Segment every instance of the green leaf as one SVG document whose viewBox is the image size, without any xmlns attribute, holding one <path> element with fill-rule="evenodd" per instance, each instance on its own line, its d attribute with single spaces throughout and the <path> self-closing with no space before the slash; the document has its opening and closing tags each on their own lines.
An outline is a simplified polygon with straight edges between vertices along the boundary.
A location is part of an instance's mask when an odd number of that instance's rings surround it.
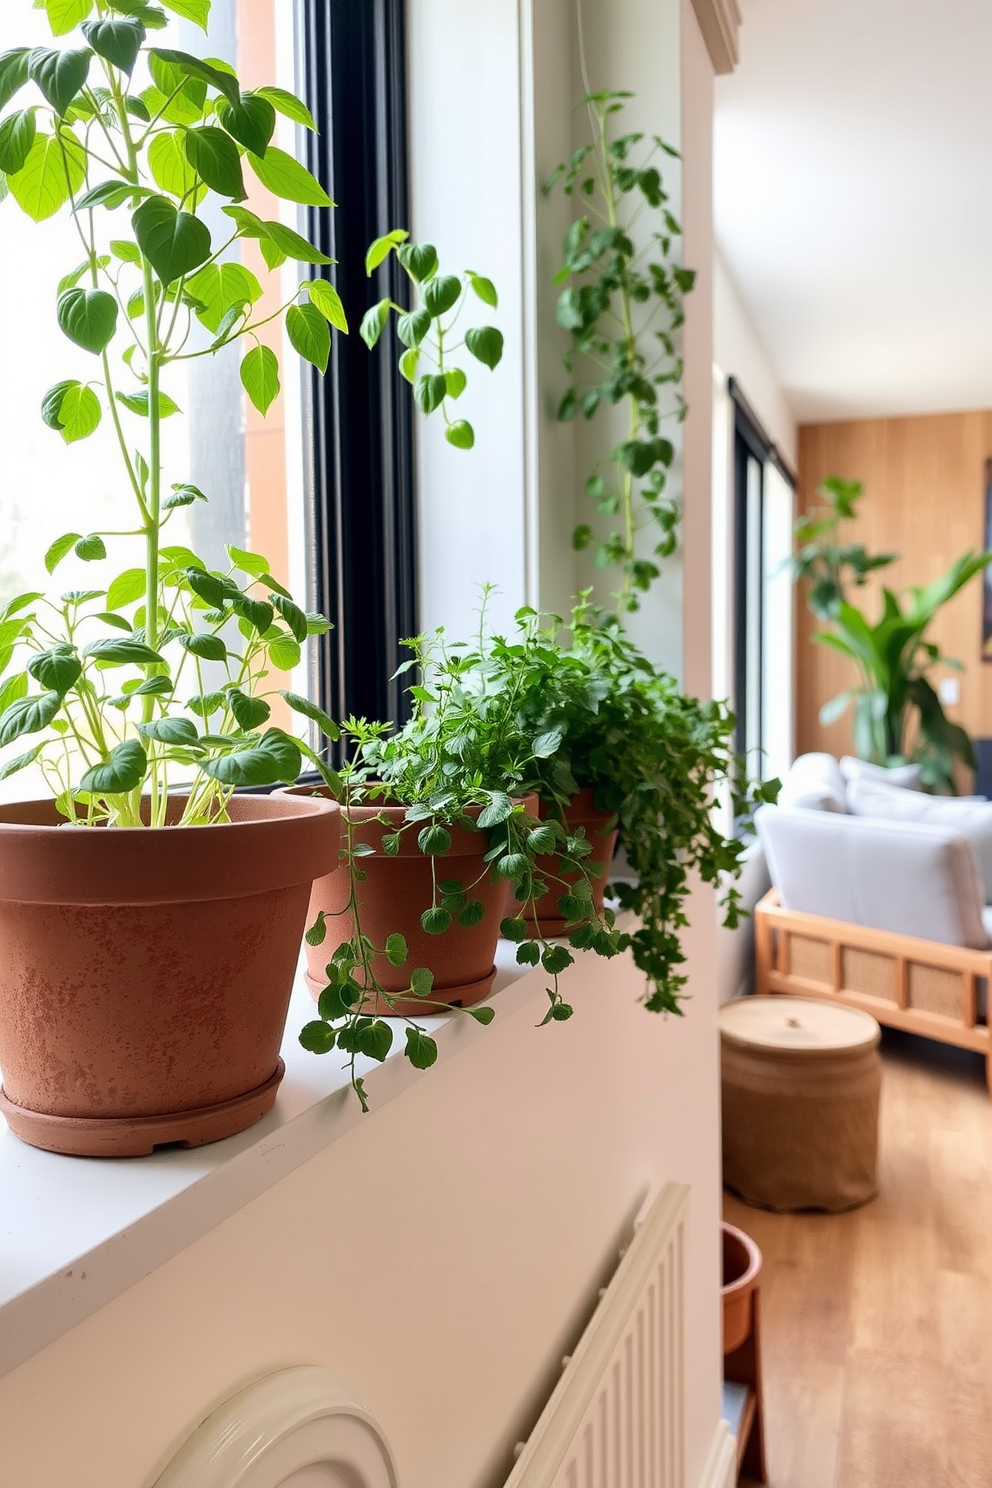
<svg viewBox="0 0 992 1488">
<path fill-rule="evenodd" d="M 48 691 L 38 696 L 19 698 L 9 704 L 0 719 L 0 747 L 4 747 L 23 735 L 38 732 L 47 727 L 61 708 L 62 699 L 57 691 Z"/>
<path fill-rule="evenodd" d="M 435 823 L 422 829 L 418 835 L 418 846 L 421 852 L 429 856 L 436 856 L 446 854 L 450 849 L 452 840 L 450 832 L 443 826 Z"/>
<path fill-rule="evenodd" d="M 330 324 L 344 333 L 348 334 L 348 323 L 342 302 L 336 289 L 325 280 L 315 280 L 308 283 L 306 287 L 311 301 Z"/>
<path fill-rule="evenodd" d="M 184 141 L 185 152 L 188 160 L 205 184 L 218 193 L 238 201 L 243 200 L 246 194 L 238 149 L 229 134 L 217 127 L 208 125 L 187 130 Z"/>
<path fill-rule="evenodd" d="M 568 949 L 563 946 L 549 946 L 543 951 L 541 959 L 543 968 L 550 975 L 555 975 L 565 970 L 568 965 L 572 964 L 574 959 Z"/>
<path fill-rule="evenodd" d="M 393 1041 L 393 1032 L 389 1024 L 380 1019 L 358 1029 L 356 1042 L 359 1052 L 379 1062 L 383 1062 L 388 1055 Z"/>
<path fill-rule="evenodd" d="M 252 152 L 247 153 L 249 164 L 262 185 L 278 197 L 305 205 L 330 208 L 334 203 L 315 177 L 301 164 L 283 150 L 270 145 L 263 158 Z"/>
<path fill-rule="evenodd" d="M 445 430 L 445 436 L 448 443 L 457 448 L 467 450 L 473 448 L 475 441 L 474 427 L 466 420 L 458 420 L 447 426 Z"/>
<path fill-rule="evenodd" d="M 452 919 L 450 912 L 442 908 L 434 907 L 423 912 L 421 916 L 421 924 L 426 934 L 436 935 L 445 933 L 451 927 Z"/>
<path fill-rule="evenodd" d="M 183 633 L 178 637 L 180 644 L 184 650 L 205 660 L 222 661 L 226 658 L 227 649 L 222 636 L 205 633 Z"/>
<path fill-rule="evenodd" d="M 309 927 L 305 933 L 304 939 L 308 945 L 315 947 L 323 943 L 326 937 L 326 926 L 325 911 L 319 910 L 313 925 Z"/>
<path fill-rule="evenodd" d="M 75 201 L 76 210 L 82 210 L 103 206 L 112 211 L 129 201 L 154 195 L 150 188 L 135 186 L 115 180 L 110 180 L 101 183 L 86 192 Z"/>
<path fill-rule="evenodd" d="M 131 412 L 143 417 L 149 417 L 149 389 L 144 389 L 133 394 L 117 393 L 115 398 Z M 160 418 L 164 418 L 181 411 L 178 406 L 170 396 L 159 390 L 157 400 L 157 410 Z"/>
<path fill-rule="evenodd" d="M 5 107 L 27 81 L 29 48 L 19 47 L 0 54 L 0 108 Z M 92 5 L 92 0 L 87 1 Z"/>
<path fill-rule="evenodd" d="M 285 320 L 287 334 L 291 344 L 301 357 L 318 368 L 322 375 L 326 373 L 330 350 L 330 333 L 328 322 L 314 304 L 292 305 L 287 310 Z"/>
<path fill-rule="evenodd" d="M 111 18 L 84 23 L 82 27 L 83 34 L 94 52 L 130 76 L 145 37 L 145 28 L 139 19 Z"/>
<path fill-rule="evenodd" d="M 336 1040 L 336 1032 L 328 1023 L 318 1020 L 312 1020 L 304 1025 L 299 1034 L 299 1041 L 302 1047 L 309 1052 L 316 1054 L 326 1054 L 334 1048 Z"/>
<path fill-rule="evenodd" d="M 154 134 L 148 149 L 148 165 L 155 183 L 164 191 L 177 198 L 187 198 L 186 204 L 196 207 L 206 194 L 206 186 L 198 183 L 197 174 L 185 150 L 181 133 L 177 130 Z"/>
<path fill-rule="evenodd" d="M 276 245 L 285 257 L 311 264 L 331 264 L 336 261 L 319 250 L 300 234 L 279 221 L 269 221 L 262 224 L 267 231 L 265 235 Z"/>
<path fill-rule="evenodd" d="M 445 373 L 447 396 L 453 399 L 460 397 L 467 384 L 466 374 L 459 368 L 453 368 Z"/>
<path fill-rule="evenodd" d="M 266 100 L 282 115 L 310 130 L 316 132 L 316 125 L 308 108 L 294 95 L 286 90 L 273 86 L 266 86 L 255 91 L 256 96 Z"/>
<path fill-rule="evenodd" d="M 8 179 L 9 190 L 24 212 L 35 221 L 45 220 L 56 212 L 82 184 L 86 171 L 86 155 L 76 137 L 63 128 L 57 137 L 43 134 L 36 137 L 23 168 Z"/>
<path fill-rule="evenodd" d="M 264 416 L 280 390 L 278 362 L 274 352 L 269 347 L 260 344 L 251 349 L 242 360 L 240 371 L 241 381 L 252 403 Z"/>
<path fill-rule="evenodd" d="M 417 405 L 425 414 L 429 414 L 441 406 L 446 395 L 446 381 L 444 376 L 436 374 L 427 374 L 419 377 L 414 385 L 414 398 Z"/>
<path fill-rule="evenodd" d="M 77 557 L 84 561 L 96 561 L 106 558 L 106 549 L 103 539 L 97 534 L 90 534 L 79 539 L 74 546 L 74 551 Z"/>
<path fill-rule="evenodd" d="M 409 1026 L 406 1030 L 406 1044 L 405 1053 L 413 1067 L 419 1070 L 424 1070 L 433 1066 L 437 1058 L 437 1046 L 434 1040 L 418 1029 Z"/>
<path fill-rule="evenodd" d="M 263 699 L 250 697 L 238 688 L 229 688 L 228 693 L 228 702 L 235 719 L 240 728 L 248 732 L 253 731 L 262 726 L 270 717 L 271 709 Z"/>
<path fill-rule="evenodd" d="M 281 694 L 293 710 L 308 718 L 317 724 L 322 734 L 334 742 L 340 738 L 340 731 L 337 725 L 324 710 L 314 703 L 298 694 L 281 689 Z"/>
<path fill-rule="evenodd" d="M 360 336 L 370 349 L 374 348 L 381 336 L 388 321 L 391 302 L 388 298 L 380 301 L 366 312 L 360 326 Z"/>
<path fill-rule="evenodd" d="M 233 107 L 240 102 L 240 89 L 236 78 L 233 74 L 185 52 L 171 49 L 155 48 L 148 51 L 149 60 L 156 59 L 178 69 L 179 73 L 207 84 L 219 90 Z M 167 0 L 171 9 L 178 10 L 178 0 Z M 153 72 L 157 86 L 162 85 Z M 184 0 L 184 3 L 193 3 L 193 0 Z"/>
<path fill-rule="evenodd" d="M 410 236 L 406 230 L 396 229 L 374 240 L 367 250 L 365 262 L 366 273 L 369 277 L 381 263 L 385 261 L 389 254 L 394 248 L 398 248 Z"/>
<path fill-rule="evenodd" d="M 233 105 L 225 100 L 218 107 L 217 116 L 222 126 L 231 136 L 255 155 L 263 156 L 274 132 L 275 122 L 275 109 L 271 101 L 255 92 L 242 93 L 237 104 Z"/>
<path fill-rule="evenodd" d="M 556 753 L 562 743 L 563 732 L 559 727 L 542 733 L 533 739 L 532 748 L 535 758 L 548 758 Z"/>
<path fill-rule="evenodd" d="M 169 10 L 183 18 L 191 21 L 205 31 L 207 29 L 211 0 L 161 0 Z"/>
<path fill-rule="evenodd" d="M 433 318 L 439 318 L 453 308 L 462 293 L 461 281 L 455 276 L 443 276 L 429 280 L 423 290 L 424 307 Z"/>
<path fill-rule="evenodd" d="M 489 791 L 489 803 L 482 810 L 478 818 L 478 828 L 485 829 L 497 825 L 505 821 L 512 815 L 514 808 L 513 800 L 506 792 L 498 791 Z"/>
<path fill-rule="evenodd" d="M 212 332 L 218 333 L 225 315 L 231 308 L 254 305 L 262 295 L 262 288 L 256 276 L 238 262 L 210 263 L 187 280 L 185 288 L 204 307 L 196 311 L 198 319 Z"/>
<path fill-rule="evenodd" d="M 7 678 L 5 683 L 0 684 L 0 716 L 4 713 L 10 704 L 26 696 L 28 689 L 28 677 L 26 672 L 21 672 Z"/>
<path fill-rule="evenodd" d="M 491 280 L 472 271 L 467 269 L 466 274 L 475 293 L 484 303 L 493 308 L 498 308 L 498 297 L 496 289 Z"/>
<path fill-rule="evenodd" d="M 5 779 L 34 762 L 39 756 L 44 747 L 43 743 L 34 746 L 29 750 L 7 761 L 0 769 L 0 780 Z"/>
<path fill-rule="evenodd" d="M 283 671 L 292 671 L 300 664 L 301 654 L 300 646 L 293 637 L 285 634 L 272 640 L 268 645 L 268 654 L 270 662 L 277 669 Z"/>
<path fill-rule="evenodd" d="M 77 288 L 66 291 L 59 298 L 57 308 L 58 323 L 66 336 L 76 344 L 97 355 L 104 350 L 115 334 L 118 309 L 116 299 L 104 290 Z"/>
<path fill-rule="evenodd" d="M 132 215 L 132 225 L 139 246 L 163 284 L 167 284 L 199 267 L 210 255 L 211 247 L 210 234 L 205 224 L 191 214 L 179 210 L 164 196 L 152 196 L 143 202 Z"/>
<path fill-rule="evenodd" d="M 471 900 L 457 914 L 459 924 L 466 928 L 470 928 L 481 922 L 485 915 L 485 906 L 481 900 Z"/>
<path fill-rule="evenodd" d="M 67 643 L 61 643 L 47 651 L 34 655 L 28 663 L 27 670 L 45 689 L 64 697 L 82 674 L 82 664 L 73 646 Z"/>
<path fill-rule="evenodd" d="M 406 939 L 400 933 L 395 933 L 388 936 L 385 947 L 385 953 L 391 965 L 395 967 L 402 966 L 408 958 L 409 953 Z"/>
<path fill-rule="evenodd" d="M 431 324 L 431 318 L 427 311 L 421 308 L 398 316 L 396 328 L 398 338 L 408 348 L 419 347 L 429 332 Z"/>
<path fill-rule="evenodd" d="M 196 743 L 199 737 L 195 724 L 190 720 L 178 717 L 167 717 L 138 724 L 138 731 L 145 738 L 166 744 L 183 745 L 191 745 Z"/>
<path fill-rule="evenodd" d="M 274 728 L 266 731 L 259 742 L 211 760 L 203 765 L 204 771 L 223 785 L 244 786 L 295 782 L 300 773 L 302 760 L 299 744 L 282 731 Z"/>
<path fill-rule="evenodd" d="M 137 740 L 129 739 L 116 745 L 102 763 L 86 771 L 79 784 L 79 791 L 100 795 L 126 793 L 140 786 L 147 770 L 147 756 L 144 749 Z"/>
<path fill-rule="evenodd" d="M 397 255 L 402 266 L 411 279 L 419 283 L 426 281 L 436 273 L 438 265 L 437 252 L 433 245 L 427 244 L 420 245 L 406 243 L 397 250 Z"/>
<path fill-rule="evenodd" d="M 164 659 L 157 651 L 140 641 L 123 637 L 99 640 L 86 645 L 83 654 L 99 661 L 120 664 L 147 665 L 153 663 L 163 663 Z"/>
<path fill-rule="evenodd" d="M 424 968 L 417 968 L 411 973 L 410 982 L 410 989 L 412 994 L 420 998 L 428 998 L 433 988 L 434 974 L 431 970 Z"/>
<path fill-rule="evenodd" d="M 36 48 L 28 55 L 27 68 L 29 77 L 35 82 L 57 115 L 64 116 L 69 106 L 85 84 L 92 56 L 88 50 L 59 50 Z"/>
<path fill-rule="evenodd" d="M 75 533 L 68 533 L 53 542 L 46 552 L 44 561 L 48 573 L 52 574 L 57 566 L 72 549 L 76 542 L 80 540 L 81 534 Z"/>
<path fill-rule="evenodd" d="M 401 375 L 411 384 L 415 383 L 421 353 L 419 348 L 412 347 L 405 350 L 399 359 L 398 365 Z"/>
<path fill-rule="evenodd" d="M 136 567 L 125 571 L 112 581 L 107 592 L 107 605 L 109 610 L 116 610 L 131 603 L 145 595 L 146 575 L 143 569 Z"/>
<path fill-rule="evenodd" d="M 500 924 L 500 934 L 504 939 L 516 943 L 521 943 L 527 939 L 529 932 L 526 921 L 519 917 L 503 918 Z"/>
<path fill-rule="evenodd" d="M 11 114 L 0 123 L 0 169 L 9 174 L 15 173 L 22 169 L 27 159 L 36 136 L 36 128 L 34 112 L 31 108 Z"/>
<path fill-rule="evenodd" d="M 488 326 L 470 329 L 466 332 L 465 341 L 467 348 L 474 357 L 492 370 L 499 364 L 503 354 L 504 341 L 502 333 L 496 328 Z"/>
<path fill-rule="evenodd" d="M 56 385 L 46 393 L 42 406 L 42 418 L 47 425 L 61 433 L 67 444 L 86 437 L 98 427 L 101 417 L 101 409 L 99 399 L 93 389 L 73 379 Z"/>
</svg>

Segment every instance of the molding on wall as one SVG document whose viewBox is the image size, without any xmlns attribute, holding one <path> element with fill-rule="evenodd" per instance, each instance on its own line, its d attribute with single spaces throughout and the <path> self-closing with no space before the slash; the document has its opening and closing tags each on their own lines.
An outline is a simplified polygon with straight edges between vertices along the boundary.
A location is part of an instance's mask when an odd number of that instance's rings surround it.
<svg viewBox="0 0 992 1488">
<path fill-rule="evenodd" d="M 742 22 L 742 15 L 738 0 L 692 0 L 693 7 L 716 74 L 721 75 L 732 73 L 739 62 L 739 29 Z"/>
<path fill-rule="evenodd" d="M 718 1424 L 705 1470 L 699 1484 L 699 1488 L 733 1488 L 736 1481 L 736 1439 L 731 1433 L 727 1421 L 721 1420 Z"/>
</svg>

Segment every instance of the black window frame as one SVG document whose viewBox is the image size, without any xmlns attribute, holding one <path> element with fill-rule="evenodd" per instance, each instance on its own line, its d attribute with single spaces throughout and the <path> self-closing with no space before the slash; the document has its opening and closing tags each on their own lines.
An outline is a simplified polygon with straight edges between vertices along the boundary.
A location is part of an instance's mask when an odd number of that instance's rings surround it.
<svg viewBox="0 0 992 1488">
<path fill-rule="evenodd" d="M 396 364 L 401 350 L 391 323 L 371 354 L 357 332 L 367 306 L 386 295 L 404 305 L 407 282 L 393 254 L 370 281 L 365 274 L 365 252 L 375 238 L 409 223 L 405 0 L 296 0 L 299 85 L 319 131 L 306 133 L 306 162 L 337 204 L 334 210 L 308 208 L 308 237 L 337 263 L 331 268 L 311 271 L 331 278 L 343 300 L 351 334 L 334 334 L 326 377 L 305 367 L 304 428 L 308 490 L 308 538 L 311 600 L 335 628 L 316 645 L 311 682 L 315 699 L 334 719 L 355 716 L 401 723 L 406 715 L 406 696 L 400 681 L 391 679 L 404 654 L 399 643 L 417 631 L 416 512 L 412 399 Z"/>
</svg>

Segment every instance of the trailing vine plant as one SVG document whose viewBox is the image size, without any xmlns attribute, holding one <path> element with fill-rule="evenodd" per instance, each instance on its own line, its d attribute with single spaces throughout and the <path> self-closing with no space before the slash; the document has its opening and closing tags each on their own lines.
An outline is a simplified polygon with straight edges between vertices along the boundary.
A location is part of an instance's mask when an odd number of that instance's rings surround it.
<svg viewBox="0 0 992 1488">
<path fill-rule="evenodd" d="M 432 244 L 410 244 L 408 231 L 399 228 L 375 240 L 366 255 L 366 271 L 370 278 L 394 251 L 412 287 L 415 303 L 410 310 L 384 297 L 366 312 L 359 331 L 369 348 L 375 348 L 392 314 L 396 319 L 397 336 L 405 348 L 398 361 L 400 373 L 412 386 L 415 403 L 426 416 L 441 408 L 447 442 L 456 448 L 470 450 L 475 444 L 475 429 L 467 419 L 459 418 L 453 407 L 468 385 L 464 368 L 452 364 L 451 356 L 463 348 L 478 361 L 493 371 L 502 359 L 504 343 L 502 332 L 491 324 L 467 328 L 460 341 L 451 341 L 471 291 L 486 307 L 497 308 L 498 294 L 491 280 L 468 269 L 462 276 L 440 274 L 437 251 Z"/>
<path fill-rule="evenodd" d="M 181 363 L 241 344 L 240 382 L 263 416 L 279 392 L 279 360 L 260 334 L 269 322 L 282 322 L 296 351 L 324 372 L 333 328 L 348 329 L 337 291 L 322 278 L 308 279 L 271 312 L 258 309 L 263 287 L 253 271 L 226 256 L 240 239 L 256 239 L 270 272 L 288 258 L 312 266 L 332 262 L 300 234 L 245 208 L 247 172 L 280 198 L 320 207 L 333 205 L 323 187 L 302 165 L 271 142 L 278 113 L 311 130 L 314 122 L 301 100 L 277 87 L 243 90 L 232 67 L 171 48 L 146 45 L 149 33 L 167 25 L 167 9 L 206 28 L 211 0 L 163 0 L 163 6 L 124 0 L 44 0 L 54 37 L 79 29 L 70 47 L 18 47 L 0 56 L 0 109 L 28 90 L 23 104 L 0 121 L 0 182 L 15 204 L 39 223 L 68 207 L 79 260 L 58 285 L 55 313 L 65 337 L 92 357 L 92 376 L 58 380 L 43 398 L 42 417 L 68 444 L 86 438 L 109 419 L 129 509 L 122 530 L 65 532 L 47 549 L 46 566 L 51 575 L 70 552 L 96 568 L 92 587 L 47 598 L 34 590 L 15 597 L 0 616 L 0 747 L 41 736 L 0 770 L 6 776 L 37 761 L 68 820 L 129 826 L 170 822 L 169 781 L 178 773 L 191 782 L 178 810 L 183 824 L 221 820 L 234 787 L 295 780 L 304 757 L 317 758 L 306 743 L 269 724 L 271 697 L 280 692 L 293 709 L 333 731 L 321 709 L 276 684 L 300 659 L 302 645 L 329 625 L 297 605 L 262 556 L 229 546 L 229 568 L 211 572 L 192 550 L 168 538 L 177 511 L 208 498 L 188 479 L 166 482 L 161 423 L 179 412 L 169 376 Z M 138 562 L 106 578 L 107 538 L 133 538 Z M 209 198 L 220 198 L 226 229 L 214 237 L 201 211 Z M 196 322 L 211 337 L 204 347 L 189 344 Z M 142 69 L 151 80 L 146 87 L 133 82 Z"/>
<path fill-rule="evenodd" d="M 671 209 L 660 166 L 661 157 L 678 158 L 678 153 L 659 136 L 633 131 L 611 138 L 611 124 L 633 94 L 603 91 L 586 95 L 593 137 L 555 170 L 544 190 L 549 193 L 558 183 L 566 196 L 576 199 L 578 213 L 565 234 L 562 265 L 553 282 L 563 285 L 557 301 L 557 321 L 573 338 L 563 362 L 572 379 L 558 407 L 559 420 L 592 419 L 603 407 L 625 407 L 627 430 L 606 461 L 598 462 L 583 487 L 599 518 L 614 519 L 609 524 L 581 522 L 572 533 L 576 550 L 591 548 L 596 567 L 620 569 L 620 585 L 614 596 L 619 612 L 634 611 L 660 572 L 658 561 L 675 552 L 680 511 L 677 502 L 665 493 L 675 451 L 673 442 L 661 432 L 666 419 L 682 422 L 687 410 L 681 390 L 683 366 L 676 338 L 684 319 L 683 300 L 694 284 L 695 272 L 676 261 L 681 228 Z M 640 534 L 649 529 L 655 534 L 647 557 Z"/>
</svg>

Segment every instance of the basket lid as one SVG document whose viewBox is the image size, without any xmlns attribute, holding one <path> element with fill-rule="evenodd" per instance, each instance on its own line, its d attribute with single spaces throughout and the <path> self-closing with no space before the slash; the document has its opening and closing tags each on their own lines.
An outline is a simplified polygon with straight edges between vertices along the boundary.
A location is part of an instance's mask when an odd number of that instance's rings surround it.
<svg viewBox="0 0 992 1488">
<path fill-rule="evenodd" d="M 722 1039 L 739 1046 L 764 1048 L 804 1055 L 824 1054 L 833 1051 L 875 1045 L 880 1039 L 879 1025 L 871 1015 L 860 1010 L 817 1000 L 774 995 L 770 996 L 747 996 L 735 999 L 719 1008 L 719 1021 Z"/>
</svg>

